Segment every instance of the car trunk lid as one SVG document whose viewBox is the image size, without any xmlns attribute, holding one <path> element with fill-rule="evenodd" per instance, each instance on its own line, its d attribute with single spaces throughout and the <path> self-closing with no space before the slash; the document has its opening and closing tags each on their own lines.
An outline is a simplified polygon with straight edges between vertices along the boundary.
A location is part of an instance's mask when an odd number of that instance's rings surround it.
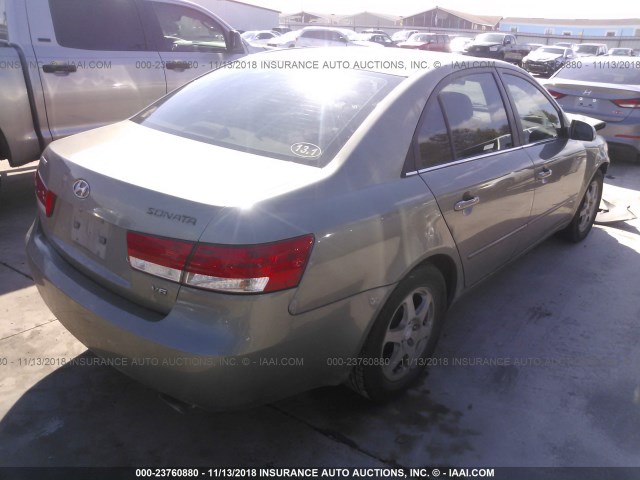
<svg viewBox="0 0 640 480">
<path fill-rule="evenodd" d="M 569 82 L 558 79 L 544 85 L 567 112 L 573 112 L 597 118 L 609 122 L 619 122 L 624 120 L 638 107 L 629 105 L 640 98 L 640 87 L 627 85 L 615 86 L 590 82 L 574 81 Z"/>
<path fill-rule="evenodd" d="M 231 150 L 167 134 L 130 122 L 116 124 L 55 142 L 45 153 L 39 172 L 46 187 L 57 196 L 51 218 L 42 213 L 40 217 L 44 232 L 60 254 L 75 267 L 97 283 L 133 302 L 166 314 L 175 302 L 180 286 L 177 281 L 133 269 L 130 263 L 127 234 L 134 232 L 154 238 L 175 240 L 183 246 L 196 243 L 211 220 L 226 208 L 248 208 L 259 201 L 311 183 L 320 177 L 321 169 Z M 138 242 L 138 248 L 145 248 L 144 242 Z"/>
</svg>

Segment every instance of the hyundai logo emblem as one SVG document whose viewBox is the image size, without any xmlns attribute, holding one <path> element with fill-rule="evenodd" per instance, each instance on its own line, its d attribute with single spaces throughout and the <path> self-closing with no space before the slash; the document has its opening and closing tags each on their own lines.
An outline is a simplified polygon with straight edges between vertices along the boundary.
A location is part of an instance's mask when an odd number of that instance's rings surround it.
<svg viewBox="0 0 640 480">
<path fill-rule="evenodd" d="M 74 182 L 73 187 L 73 191 L 75 196 L 81 199 L 85 199 L 89 196 L 90 192 L 90 188 L 89 183 L 82 179 L 79 179 Z"/>
<path fill-rule="evenodd" d="M 585 90 L 583 93 L 583 95 L 591 95 L 592 91 L 590 90 Z"/>
</svg>

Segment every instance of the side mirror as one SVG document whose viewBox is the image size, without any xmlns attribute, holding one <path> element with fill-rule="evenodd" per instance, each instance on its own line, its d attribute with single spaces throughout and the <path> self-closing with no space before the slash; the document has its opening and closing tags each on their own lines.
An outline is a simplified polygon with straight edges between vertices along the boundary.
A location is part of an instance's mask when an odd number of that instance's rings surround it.
<svg viewBox="0 0 640 480">
<path fill-rule="evenodd" d="M 228 31 L 227 51 L 230 53 L 245 53 L 243 42 L 239 32 L 235 30 Z"/>
<path fill-rule="evenodd" d="M 596 132 L 593 126 L 585 122 L 578 120 L 573 120 L 570 127 L 570 138 L 574 140 L 587 141 L 593 141 L 596 137 Z"/>
</svg>

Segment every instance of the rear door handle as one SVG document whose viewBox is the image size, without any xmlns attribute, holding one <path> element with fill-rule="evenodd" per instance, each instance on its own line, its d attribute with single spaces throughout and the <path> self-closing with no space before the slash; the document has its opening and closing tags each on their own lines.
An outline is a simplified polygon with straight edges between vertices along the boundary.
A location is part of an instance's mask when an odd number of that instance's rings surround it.
<svg viewBox="0 0 640 480">
<path fill-rule="evenodd" d="M 190 62 L 184 61 L 167 61 L 165 64 L 166 68 L 170 70 L 184 70 L 192 68 Z"/>
<path fill-rule="evenodd" d="M 537 174 L 537 176 L 539 179 L 543 179 L 548 177 L 552 175 L 552 170 L 545 167 L 544 169 Z"/>
<path fill-rule="evenodd" d="M 461 211 L 473 206 L 479 203 L 480 199 L 478 196 L 463 200 L 462 200 L 458 202 L 454 205 L 454 210 L 457 211 Z"/>
<path fill-rule="evenodd" d="M 44 73 L 73 73 L 78 71 L 76 65 L 66 64 L 51 63 L 49 64 L 45 64 L 42 68 Z"/>
</svg>

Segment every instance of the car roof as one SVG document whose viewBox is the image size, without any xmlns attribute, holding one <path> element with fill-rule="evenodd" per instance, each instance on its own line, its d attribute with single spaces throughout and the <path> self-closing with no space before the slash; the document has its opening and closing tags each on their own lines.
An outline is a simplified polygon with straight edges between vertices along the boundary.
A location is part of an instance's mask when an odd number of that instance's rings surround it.
<svg viewBox="0 0 640 480">
<path fill-rule="evenodd" d="M 313 26 L 309 26 L 302 29 L 300 30 L 305 31 L 334 31 L 342 33 L 348 32 L 349 33 L 357 33 L 354 31 L 349 29 L 336 27 L 327 27 Z"/>
</svg>

